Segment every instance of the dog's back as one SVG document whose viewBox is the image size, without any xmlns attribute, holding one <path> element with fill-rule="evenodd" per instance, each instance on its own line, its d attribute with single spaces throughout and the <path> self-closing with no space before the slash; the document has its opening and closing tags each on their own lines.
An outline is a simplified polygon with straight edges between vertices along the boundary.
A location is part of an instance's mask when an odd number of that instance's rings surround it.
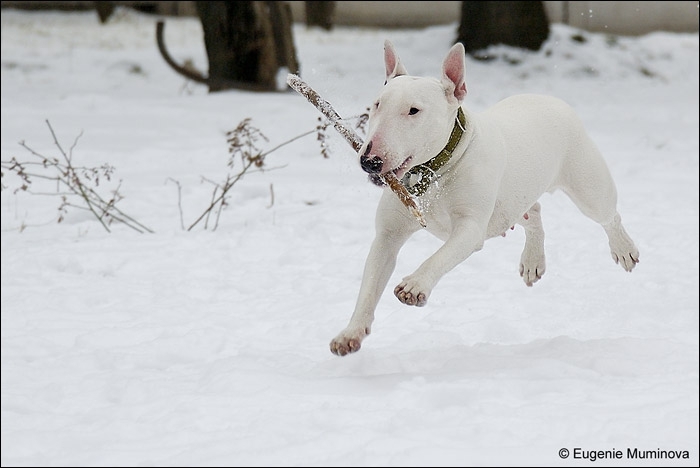
<svg viewBox="0 0 700 468">
<path fill-rule="evenodd" d="M 581 190 L 581 185 L 595 180 L 597 196 L 616 202 L 616 190 L 605 161 L 572 108 L 560 99 L 544 95 L 524 94 L 509 97 L 483 112 L 472 117 L 475 128 L 474 140 L 470 146 L 470 157 L 480 157 L 485 159 L 504 158 L 503 171 L 498 194 L 498 209 L 503 212 L 495 213 L 489 231 L 489 237 L 500 234 L 507 225 L 512 225 L 544 193 L 560 189 L 570 195 Z M 487 155 L 473 156 L 474 147 L 480 147 Z M 612 218 L 612 214 L 601 214 L 601 218 Z M 488 144 L 481 144 L 482 140 Z"/>
</svg>

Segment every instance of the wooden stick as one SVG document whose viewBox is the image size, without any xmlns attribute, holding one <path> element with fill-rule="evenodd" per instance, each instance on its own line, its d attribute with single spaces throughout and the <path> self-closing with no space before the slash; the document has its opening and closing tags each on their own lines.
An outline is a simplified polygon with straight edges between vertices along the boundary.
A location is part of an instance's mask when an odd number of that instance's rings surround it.
<svg viewBox="0 0 700 468">
<path fill-rule="evenodd" d="M 346 126 L 339 115 L 330 104 L 326 101 L 314 90 L 298 76 L 293 74 L 288 74 L 287 80 L 287 84 L 293 89 L 303 96 L 311 103 L 332 123 L 334 127 L 346 140 L 353 148 L 358 153 L 364 142 L 358 134 L 351 128 Z M 379 176 L 399 198 L 402 203 L 408 208 L 421 225 L 426 228 L 427 224 L 419 208 L 410 194 L 405 187 L 396 177 L 393 173 L 389 172 Z"/>
</svg>

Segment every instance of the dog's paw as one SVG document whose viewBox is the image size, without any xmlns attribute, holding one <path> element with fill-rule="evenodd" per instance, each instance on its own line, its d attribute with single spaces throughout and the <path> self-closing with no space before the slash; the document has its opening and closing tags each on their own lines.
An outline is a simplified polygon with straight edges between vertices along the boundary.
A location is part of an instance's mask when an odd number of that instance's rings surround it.
<svg viewBox="0 0 700 468">
<path fill-rule="evenodd" d="M 529 287 L 533 286 L 534 283 L 541 279 L 545 272 L 545 258 L 543 254 L 531 255 L 523 251 L 519 268 L 519 272 L 525 283 Z"/>
<path fill-rule="evenodd" d="M 616 215 L 614 219 L 610 224 L 603 226 L 608 236 L 611 255 L 613 260 L 628 272 L 631 272 L 639 261 L 639 250 L 627 233 L 621 223 L 619 215 Z"/>
<path fill-rule="evenodd" d="M 330 349 L 332 353 L 339 356 L 343 356 L 358 351 L 361 347 L 361 342 L 370 332 L 369 327 L 359 330 L 352 330 L 346 329 L 333 339 L 330 344 Z"/>
<path fill-rule="evenodd" d="M 394 294 L 399 300 L 401 302 L 407 305 L 422 307 L 426 305 L 430 292 L 427 288 L 420 287 L 419 283 L 416 281 L 411 279 L 411 277 L 406 277 L 394 290 Z"/>
<path fill-rule="evenodd" d="M 639 261 L 639 253 L 637 249 L 633 246 L 630 252 L 623 251 L 619 251 L 611 250 L 611 254 L 614 261 L 621 266 L 628 272 L 631 272 Z"/>
</svg>

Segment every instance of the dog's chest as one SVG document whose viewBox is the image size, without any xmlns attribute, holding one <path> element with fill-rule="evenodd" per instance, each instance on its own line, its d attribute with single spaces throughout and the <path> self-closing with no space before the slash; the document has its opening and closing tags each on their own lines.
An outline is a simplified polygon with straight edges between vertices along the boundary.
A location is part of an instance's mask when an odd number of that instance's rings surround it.
<svg viewBox="0 0 700 468">
<path fill-rule="evenodd" d="M 453 220 L 448 208 L 450 204 L 444 197 L 434 196 L 428 198 L 427 194 L 419 199 L 420 206 L 425 216 L 427 225 L 426 230 L 441 240 L 446 240 L 452 231 L 453 225 Z M 435 195 L 433 192 L 431 195 Z"/>
</svg>

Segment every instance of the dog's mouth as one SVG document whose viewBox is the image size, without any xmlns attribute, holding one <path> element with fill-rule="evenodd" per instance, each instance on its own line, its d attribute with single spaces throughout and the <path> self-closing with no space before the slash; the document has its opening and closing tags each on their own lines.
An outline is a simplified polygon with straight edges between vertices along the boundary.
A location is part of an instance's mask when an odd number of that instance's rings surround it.
<svg viewBox="0 0 700 468">
<path fill-rule="evenodd" d="M 412 156 L 410 156 L 404 160 L 398 167 L 388 172 L 392 172 L 397 178 L 397 179 L 401 179 L 404 174 L 408 169 L 411 161 L 413 160 Z"/>
<path fill-rule="evenodd" d="M 381 187 L 385 186 L 386 182 L 384 181 L 382 176 L 389 173 L 393 173 L 397 179 L 401 179 L 405 173 L 409 168 L 412 156 L 404 160 L 403 163 L 396 168 L 392 170 L 385 172 L 382 174 L 375 173 L 369 175 L 369 180 L 374 184 Z"/>
</svg>

